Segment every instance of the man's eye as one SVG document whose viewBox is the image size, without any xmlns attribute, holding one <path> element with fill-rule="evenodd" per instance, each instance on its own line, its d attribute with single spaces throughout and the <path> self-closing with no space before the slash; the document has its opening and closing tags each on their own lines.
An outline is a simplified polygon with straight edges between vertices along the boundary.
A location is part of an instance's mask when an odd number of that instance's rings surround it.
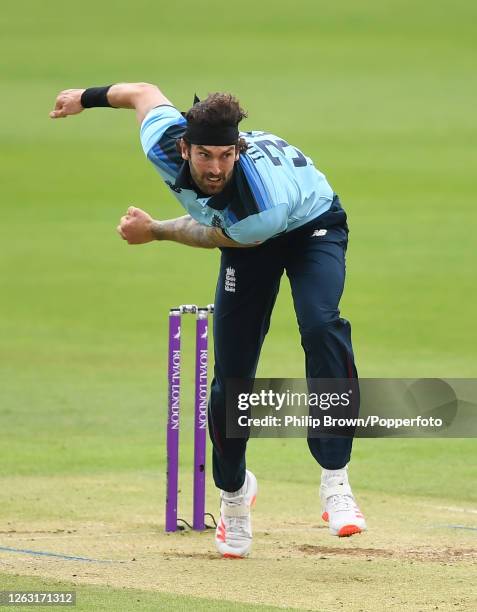
<svg viewBox="0 0 477 612">
<path fill-rule="evenodd" d="M 199 155 L 199 156 L 204 157 L 208 157 L 208 154 L 204 152 L 200 152 Z"/>
</svg>

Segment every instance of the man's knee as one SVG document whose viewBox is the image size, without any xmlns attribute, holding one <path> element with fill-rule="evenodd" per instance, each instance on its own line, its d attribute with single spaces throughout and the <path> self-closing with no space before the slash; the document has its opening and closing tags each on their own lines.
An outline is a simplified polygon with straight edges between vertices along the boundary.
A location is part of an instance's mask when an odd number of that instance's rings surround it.
<svg viewBox="0 0 477 612">
<path fill-rule="evenodd" d="M 306 325 L 301 327 L 301 334 L 303 343 L 314 342 L 322 342 L 335 335 L 341 331 L 344 327 L 349 326 L 349 322 L 340 319 L 338 313 L 325 316 L 321 314 L 315 316 L 313 321 L 308 322 Z"/>
</svg>

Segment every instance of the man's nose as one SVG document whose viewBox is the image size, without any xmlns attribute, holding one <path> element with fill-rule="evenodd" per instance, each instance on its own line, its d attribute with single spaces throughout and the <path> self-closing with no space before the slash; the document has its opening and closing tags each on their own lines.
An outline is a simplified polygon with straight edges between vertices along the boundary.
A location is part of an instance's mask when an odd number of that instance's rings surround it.
<svg viewBox="0 0 477 612">
<path fill-rule="evenodd" d="M 221 169 L 220 160 L 211 160 L 208 168 L 210 173 L 216 175 L 222 174 L 221 173 Z"/>
</svg>

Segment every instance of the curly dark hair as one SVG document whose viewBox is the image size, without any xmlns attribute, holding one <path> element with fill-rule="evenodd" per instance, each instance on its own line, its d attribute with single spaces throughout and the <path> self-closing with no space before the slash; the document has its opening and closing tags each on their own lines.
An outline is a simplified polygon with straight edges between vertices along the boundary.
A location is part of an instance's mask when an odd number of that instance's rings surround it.
<svg viewBox="0 0 477 612">
<path fill-rule="evenodd" d="M 192 124 L 196 123 L 205 123 L 212 126 L 231 125 L 238 125 L 242 119 L 247 118 L 247 113 L 240 105 L 239 100 L 229 93 L 216 92 L 208 95 L 207 98 L 194 104 L 185 115 L 187 122 Z M 247 150 L 248 146 L 244 138 L 239 138 L 237 145 L 241 154 Z M 186 139 L 184 137 L 184 141 L 189 144 Z"/>
</svg>

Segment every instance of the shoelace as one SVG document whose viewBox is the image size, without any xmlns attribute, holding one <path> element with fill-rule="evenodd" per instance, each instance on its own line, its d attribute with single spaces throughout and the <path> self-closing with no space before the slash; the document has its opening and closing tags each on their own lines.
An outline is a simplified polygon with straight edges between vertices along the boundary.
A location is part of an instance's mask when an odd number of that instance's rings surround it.
<svg viewBox="0 0 477 612">
<path fill-rule="evenodd" d="M 251 536 L 248 529 L 248 516 L 241 516 L 235 517 L 226 516 L 225 518 L 229 532 L 233 533 L 233 539 L 250 539 Z M 244 495 L 237 495 L 236 497 L 230 498 L 224 496 L 223 499 L 226 505 L 235 507 L 240 506 L 244 503 Z"/>
<path fill-rule="evenodd" d="M 354 500 L 352 496 L 343 494 L 344 495 L 334 495 L 328 498 L 327 501 L 330 505 L 334 511 L 348 511 L 353 509 L 354 505 Z"/>
<path fill-rule="evenodd" d="M 251 536 L 248 527 L 248 517 L 225 517 L 228 524 L 228 532 L 232 535 L 232 539 L 239 540 L 249 540 Z"/>
<path fill-rule="evenodd" d="M 327 498 L 327 502 L 330 506 L 333 511 L 350 511 L 354 509 L 355 504 L 354 499 L 349 490 L 349 485 L 340 479 L 333 479 L 328 480 L 327 485 L 334 488 L 339 488 L 343 485 L 343 493 L 337 493 Z"/>
</svg>

